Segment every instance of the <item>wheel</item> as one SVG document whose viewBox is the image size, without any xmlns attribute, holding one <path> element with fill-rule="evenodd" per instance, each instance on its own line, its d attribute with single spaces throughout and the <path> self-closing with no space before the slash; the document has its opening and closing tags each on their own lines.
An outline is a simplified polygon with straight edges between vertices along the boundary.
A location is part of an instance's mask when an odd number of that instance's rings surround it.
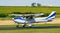
<svg viewBox="0 0 60 33">
<path fill-rule="evenodd" d="M 16 28 L 19 28 L 19 25 L 17 25 Z"/>
<path fill-rule="evenodd" d="M 30 27 L 31 28 L 35 26 L 33 25 L 32 25 L 28 27 Z"/>
<path fill-rule="evenodd" d="M 29 27 L 33 27 L 34 25 L 33 24 L 29 24 Z"/>
<path fill-rule="evenodd" d="M 23 24 L 22 27 L 25 28 L 26 26 L 26 24 Z"/>
<path fill-rule="evenodd" d="M 25 24 L 24 26 L 21 27 L 25 28 Z"/>
</svg>

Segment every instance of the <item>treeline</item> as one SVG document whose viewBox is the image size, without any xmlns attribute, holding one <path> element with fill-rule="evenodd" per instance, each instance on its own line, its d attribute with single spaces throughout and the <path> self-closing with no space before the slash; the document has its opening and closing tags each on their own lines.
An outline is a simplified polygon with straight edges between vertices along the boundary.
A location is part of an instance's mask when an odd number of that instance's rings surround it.
<svg viewBox="0 0 60 33">
<path fill-rule="evenodd" d="M 21 12 L 13 12 L 9 14 L 1 13 L 0 12 L 0 17 L 12 17 L 11 14 L 36 14 L 38 13 L 28 12 L 23 13 Z M 44 13 L 44 16 L 43 17 L 47 16 L 51 13 Z M 42 13 L 44 12 L 41 12 L 38 14 Z M 59 12 L 58 14 L 60 14 Z"/>
<path fill-rule="evenodd" d="M 9 14 L 4 13 L 0 13 L 0 18 L 9 17 L 14 17 L 10 15 L 13 14 L 36 14 L 38 13 L 30 12 L 24 12 L 26 13 L 18 12 L 13 12 Z M 44 13 L 44 16 L 42 17 L 45 17 L 49 15 L 51 13 Z M 55 13 L 58 15 L 60 15 L 60 13 Z M 38 14 L 42 13 L 44 12 L 41 12 Z"/>
</svg>

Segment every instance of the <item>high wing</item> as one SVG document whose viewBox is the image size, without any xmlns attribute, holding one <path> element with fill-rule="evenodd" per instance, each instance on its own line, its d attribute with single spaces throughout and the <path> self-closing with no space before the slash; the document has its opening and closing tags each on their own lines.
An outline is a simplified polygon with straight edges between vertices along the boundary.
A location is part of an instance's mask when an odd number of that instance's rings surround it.
<svg viewBox="0 0 60 33">
<path fill-rule="evenodd" d="M 11 14 L 11 16 L 24 16 L 21 14 L 22 15 L 18 14 Z"/>
<path fill-rule="evenodd" d="M 43 13 L 39 14 L 10 14 L 13 16 L 36 16 L 34 17 L 38 16 L 41 16 L 45 14 Z"/>
</svg>

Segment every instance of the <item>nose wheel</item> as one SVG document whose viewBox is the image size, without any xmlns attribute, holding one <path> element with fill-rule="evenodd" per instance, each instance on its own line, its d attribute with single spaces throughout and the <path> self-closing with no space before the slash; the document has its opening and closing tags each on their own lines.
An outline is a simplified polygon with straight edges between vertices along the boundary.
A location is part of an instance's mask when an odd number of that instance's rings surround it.
<svg viewBox="0 0 60 33">
<path fill-rule="evenodd" d="M 27 27 L 26 26 L 26 23 L 22 25 L 23 28 Z"/>
<path fill-rule="evenodd" d="M 19 24 L 15 27 L 18 28 L 19 28 Z"/>
</svg>

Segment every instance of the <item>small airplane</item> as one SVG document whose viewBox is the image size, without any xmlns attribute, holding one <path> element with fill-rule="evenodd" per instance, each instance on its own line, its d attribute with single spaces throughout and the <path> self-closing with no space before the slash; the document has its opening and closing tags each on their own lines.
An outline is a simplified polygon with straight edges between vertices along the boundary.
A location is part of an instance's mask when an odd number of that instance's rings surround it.
<svg viewBox="0 0 60 33">
<path fill-rule="evenodd" d="M 13 21 L 18 24 L 16 27 L 19 27 L 19 24 L 22 24 L 22 27 L 26 27 L 26 24 L 28 24 L 30 28 L 31 27 L 33 26 L 33 22 L 34 23 L 46 22 L 53 21 L 56 15 L 56 11 L 53 11 L 49 16 L 45 17 L 37 17 L 37 18 L 31 15 L 24 17 L 20 15 L 21 16 L 13 18 Z"/>
</svg>

